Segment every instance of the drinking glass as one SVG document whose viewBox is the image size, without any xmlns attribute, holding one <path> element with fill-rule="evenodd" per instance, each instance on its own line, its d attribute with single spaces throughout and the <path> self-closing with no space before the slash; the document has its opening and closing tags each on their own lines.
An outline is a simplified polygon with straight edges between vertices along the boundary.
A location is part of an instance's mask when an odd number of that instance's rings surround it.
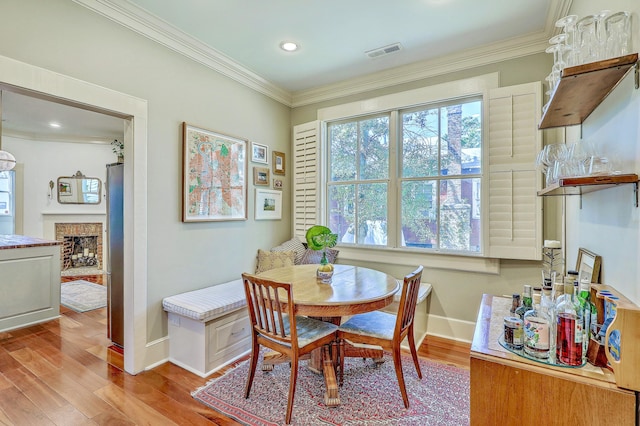
<svg viewBox="0 0 640 426">
<path fill-rule="evenodd" d="M 598 59 L 598 42 L 596 28 L 596 19 L 595 15 L 587 15 L 581 19 L 576 23 L 577 41 L 577 47 L 578 63 L 583 64 L 593 62 Z"/>
<path fill-rule="evenodd" d="M 605 23 L 605 18 L 612 14 L 610 10 L 603 10 L 595 15 L 596 19 L 596 36 L 598 45 L 597 52 L 598 60 L 602 60 L 607 59 L 606 45 L 607 37 Z"/>
<path fill-rule="evenodd" d="M 555 44 L 548 47 L 545 51 L 547 53 L 553 53 L 554 57 L 554 63 L 552 71 L 557 71 L 558 73 L 562 71 L 566 65 L 564 61 L 564 53 L 566 50 L 566 46 L 563 44 Z"/>
<path fill-rule="evenodd" d="M 607 58 L 622 56 L 630 53 L 631 49 L 631 33 L 630 16 L 628 12 L 622 11 L 609 16 L 604 20 L 606 35 L 606 54 Z"/>
<path fill-rule="evenodd" d="M 577 65 L 575 56 L 576 52 L 576 39 L 576 23 L 578 19 L 578 15 L 568 15 L 556 21 L 555 25 L 556 27 L 563 28 L 563 32 L 567 35 L 564 43 L 567 48 L 567 66 L 572 66 Z"/>
</svg>

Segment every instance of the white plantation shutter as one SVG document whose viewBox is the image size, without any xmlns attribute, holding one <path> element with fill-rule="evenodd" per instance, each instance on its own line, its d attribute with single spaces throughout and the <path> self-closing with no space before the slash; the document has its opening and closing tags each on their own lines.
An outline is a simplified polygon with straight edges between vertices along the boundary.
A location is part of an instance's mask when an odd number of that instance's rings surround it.
<svg viewBox="0 0 640 426">
<path fill-rule="evenodd" d="M 306 230 L 312 226 L 320 223 L 320 214 L 319 210 L 321 205 L 319 198 L 320 194 L 319 187 L 319 169 L 320 165 L 319 140 L 320 136 L 319 121 L 294 126 L 293 131 L 293 198 L 293 232 L 301 241 L 305 241 Z"/>
<path fill-rule="evenodd" d="M 489 119 L 488 158 L 489 172 L 488 221 L 488 248 L 487 255 L 494 258 L 540 260 L 542 256 L 542 199 L 536 195 L 541 188 L 541 178 L 535 167 L 536 154 L 542 149 L 542 132 L 538 129 L 541 107 L 541 84 L 537 82 L 490 90 L 489 98 Z"/>
</svg>

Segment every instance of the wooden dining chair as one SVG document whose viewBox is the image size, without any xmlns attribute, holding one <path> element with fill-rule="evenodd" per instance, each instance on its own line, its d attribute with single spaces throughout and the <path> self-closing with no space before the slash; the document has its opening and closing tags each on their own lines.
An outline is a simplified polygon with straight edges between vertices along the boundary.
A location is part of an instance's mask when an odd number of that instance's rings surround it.
<svg viewBox="0 0 640 426">
<path fill-rule="evenodd" d="M 242 275 L 252 329 L 252 350 L 250 360 L 250 367 L 245 389 L 245 398 L 249 397 L 258 361 L 261 345 L 288 356 L 290 360 L 291 371 L 287 407 L 285 421 L 289 425 L 291 418 L 300 356 L 304 355 L 317 348 L 332 344 L 336 339 L 337 325 L 301 316 L 296 316 L 297 310 L 293 301 L 291 284 L 268 280 L 246 273 Z"/>
<path fill-rule="evenodd" d="M 402 369 L 401 356 L 401 342 L 407 338 L 418 377 L 422 378 L 414 337 L 414 319 L 423 266 L 419 266 L 416 270 L 404 277 L 400 302 L 397 315 L 381 311 L 376 311 L 355 315 L 339 327 L 338 336 L 340 343 L 340 386 L 343 382 L 344 364 L 344 345 L 345 339 L 352 343 L 359 343 L 379 346 L 392 353 L 395 370 L 405 408 L 409 408 L 409 403 Z"/>
</svg>

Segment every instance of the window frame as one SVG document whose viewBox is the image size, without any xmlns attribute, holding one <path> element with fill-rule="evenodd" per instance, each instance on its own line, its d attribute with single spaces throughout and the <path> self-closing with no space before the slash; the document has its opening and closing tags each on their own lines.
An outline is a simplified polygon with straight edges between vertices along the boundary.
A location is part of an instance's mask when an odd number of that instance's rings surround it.
<svg viewBox="0 0 640 426">
<path fill-rule="evenodd" d="M 401 166 L 397 150 L 401 130 L 399 122 L 401 112 L 432 105 L 438 107 L 475 97 L 483 102 L 482 119 L 487 116 L 487 94 L 489 90 L 498 87 L 498 73 L 492 73 L 468 79 L 455 81 L 382 96 L 377 98 L 324 108 L 318 110 L 318 118 L 321 127 L 320 150 L 323 154 L 320 161 L 321 176 L 327 177 L 320 182 L 320 196 L 326 202 L 320 203 L 325 206 L 328 198 L 328 180 L 329 176 L 328 161 L 329 157 L 328 134 L 328 124 L 355 120 L 389 113 L 389 133 L 397 137 L 391 139 L 389 156 L 390 174 L 396 183 L 387 185 L 389 200 L 399 201 L 401 179 L 398 175 L 397 168 Z M 398 202 L 388 202 L 387 221 L 395 225 L 387 228 L 387 246 L 369 246 L 346 243 L 339 243 L 342 251 L 375 250 L 386 252 L 390 251 L 403 253 L 414 252 L 420 255 L 436 255 L 470 257 L 483 257 L 486 250 L 482 242 L 480 252 L 469 252 L 429 250 L 399 246 L 400 206 Z M 486 189 L 486 148 L 483 148 L 483 163 L 481 206 L 483 205 Z M 326 207 L 321 210 L 321 222 L 328 223 L 328 211 Z M 486 141 L 487 125 L 483 122 L 483 141 Z M 486 228 L 484 217 L 481 226 L 483 236 Z M 389 248 L 389 240 L 393 243 Z"/>
</svg>

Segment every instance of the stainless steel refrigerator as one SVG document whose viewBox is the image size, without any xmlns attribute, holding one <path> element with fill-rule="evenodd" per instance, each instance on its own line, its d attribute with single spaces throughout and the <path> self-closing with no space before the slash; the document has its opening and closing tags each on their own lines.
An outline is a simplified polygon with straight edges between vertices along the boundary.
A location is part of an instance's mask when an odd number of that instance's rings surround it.
<svg viewBox="0 0 640 426">
<path fill-rule="evenodd" d="M 107 164 L 106 192 L 107 196 L 107 248 L 108 258 L 107 269 L 108 300 L 107 304 L 108 312 L 108 337 L 114 345 L 124 349 L 124 282 L 123 265 L 124 261 L 123 216 L 123 190 L 124 184 L 123 179 L 124 165 L 120 163 Z"/>
</svg>

